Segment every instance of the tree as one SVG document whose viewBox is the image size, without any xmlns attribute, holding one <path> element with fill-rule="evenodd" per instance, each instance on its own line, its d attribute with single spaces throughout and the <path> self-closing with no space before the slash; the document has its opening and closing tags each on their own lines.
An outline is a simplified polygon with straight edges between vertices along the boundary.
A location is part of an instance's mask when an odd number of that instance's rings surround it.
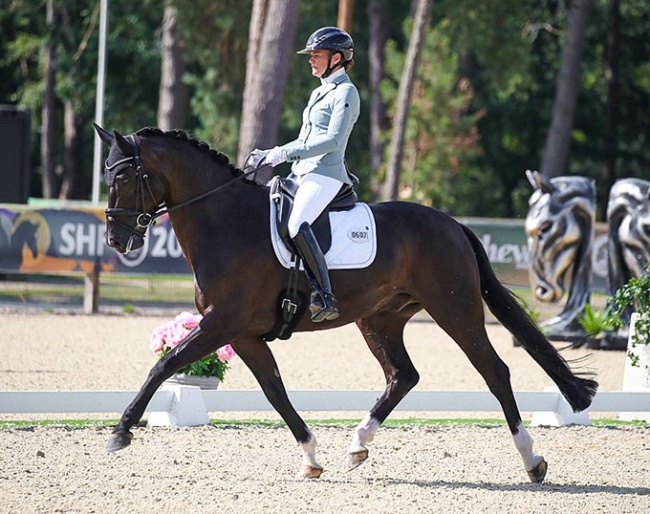
<svg viewBox="0 0 650 514">
<path fill-rule="evenodd" d="M 577 99 L 580 88 L 582 51 L 585 33 L 593 0 L 573 0 L 570 6 L 568 26 L 562 50 L 560 68 L 557 78 L 556 89 L 551 125 L 547 137 L 540 169 L 541 173 L 549 177 L 554 177 L 566 174 L 568 167 L 571 138 L 571 132 L 574 121 Z"/>
<path fill-rule="evenodd" d="M 460 216 L 525 216 L 530 190 L 522 170 L 535 166 L 544 150 L 553 111 L 562 46 L 567 30 L 569 2 L 519 2 L 515 0 L 439 0 L 435 4 L 413 88 L 404 140 L 399 197 L 438 206 Z M 97 33 L 92 20 L 96 0 L 49 0 L 55 18 L 46 29 L 47 1 L 10 0 L 0 10 L 0 103 L 25 106 L 32 112 L 32 196 L 38 196 L 47 184 L 40 170 L 51 170 L 51 190 L 46 196 L 84 197 L 92 155 L 90 120 L 94 111 Z M 610 182 L 621 176 L 645 178 L 650 160 L 647 129 L 650 124 L 650 38 L 650 0 L 594 0 L 584 40 L 579 91 L 570 138 L 570 172 L 596 179 L 600 215 L 604 214 Z M 191 107 L 183 127 L 228 155 L 237 155 L 246 79 L 264 73 L 261 38 L 255 51 L 248 48 L 253 0 L 171 0 L 176 8 L 176 40 L 183 44 L 185 67 L 184 81 Z M 374 173 L 379 178 L 390 155 L 384 148 L 391 134 L 389 120 L 396 120 L 397 94 L 411 31 L 404 23 L 419 2 L 408 0 L 369 0 L 355 3 L 358 15 L 351 20 L 356 49 L 352 77 L 362 96 L 361 115 L 349 142 L 347 156 L 353 172 L 363 178 L 357 192 L 368 201 Z M 108 41 L 105 126 L 127 132 L 155 123 L 159 105 L 163 0 L 142 0 L 137 3 L 112 0 Z M 282 57 L 263 57 L 270 67 L 281 65 L 289 68 L 277 129 L 279 143 L 296 137 L 306 99 L 316 84 L 304 57 L 290 51 Z M 301 0 L 295 38 L 282 26 L 283 42 L 296 50 L 319 25 L 336 25 L 340 1 Z M 261 18 L 259 39 L 276 3 L 266 0 L 267 15 Z M 260 97 L 275 101 L 277 96 L 274 85 Z M 80 177 L 81 193 L 73 193 L 72 177 Z M 247 63 L 248 50 L 258 57 Z"/>
<path fill-rule="evenodd" d="M 338 10 L 337 27 L 342 29 L 351 34 L 352 32 L 352 27 L 354 8 L 354 0 L 339 0 Z"/>
<path fill-rule="evenodd" d="M 390 148 L 390 155 L 387 170 L 386 180 L 384 185 L 383 194 L 384 200 L 397 200 L 400 177 L 405 136 L 410 103 L 416 71 L 423 43 L 423 38 L 430 14 L 431 0 L 418 0 L 414 18 L 414 24 L 401 80 L 397 102 L 397 106 Z"/>
<path fill-rule="evenodd" d="M 92 82 L 93 75 L 90 71 L 94 56 L 91 60 L 86 52 L 88 42 L 97 24 L 99 13 L 99 3 L 95 4 L 94 10 L 85 9 L 85 5 L 69 0 L 60 8 L 60 30 L 61 34 L 57 62 L 57 79 L 56 96 L 63 104 L 63 126 L 64 138 L 62 180 L 61 187 L 58 197 L 62 199 L 87 199 L 90 192 L 86 154 L 84 131 L 91 118 L 92 97 L 94 93 L 90 93 L 87 84 Z"/>
<path fill-rule="evenodd" d="M 300 7 L 300 0 L 255 0 L 250 25 L 248 59 L 242 109 L 238 158 L 240 163 L 253 148 L 269 148 L 276 144 L 279 120 L 285 86 L 289 69 L 289 54 L 293 47 Z M 266 170 L 266 176 L 258 176 L 262 180 L 270 178 L 272 170 Z"/>
<path fill-rule="evenodd" d="M 448 20 L 444 20 L 432 27 L 427 27 L 417 75 L 414 84 L 404 144 L 403 161 L 403 170 L 400 177 L 399 199 L 414 201 L 440 209 L 453 214 L 457 214 L 476 204 L 476 189 L 492 191 L 490 175 L 480 173 L 472 164 L 481 151 L 477 125 L 484 112 L 469 113 L 468 109 L 474 97 L 472 85 L 467 78 L 459 80 L 457 75 L 461 58 L 451 43 Z M 398 91 L 398 80 L 403 69 L 404 54 L 392 40 L 386 48 L 386 74 L 388 78 L 383 85 L 382 92 L 389 105 L 394 106 Z"/>
<path fill-rule="evenodd" d="M 187 116 L 187 91 L 183 81 L 183 76 L 185 72 L 185 63 L 183 45 L 177 34 L 177 7 L 169 0 L 165 5 L 162 24 L 161 45 L 161 72 L 158 105 L 157 126 L 163 130 L 170 130 L 176 128 L 184 128 Z"/>
<path fill-rule="evenodd" d="M 56 79 L 55 59 L 56 53 L 56 43 L 54 34 L 55 26 L 55 13 L 54 0 L 46 0 L 46 26 L 47 34 L 44 49 L 43 71 L 44 83 L 43 101 L 41 111 L 41 155 L 42 177 L 42 189 L 44 198 L 55 198 L 58 193 L 58 187 L 55 172 L 56 119 L 56 97 L 55 93 Z"/>
<path fill-rule="evenodd" d="M 88 184 L 84 157 L 84 146 L 83 130 L 87 125 L 88 117 L 76 114 L 73 102 L 67 98 L 64 102 L 64 145 L 63 178 L 60 191 L 58 197 L 61 199 L 84 199 L 88 198 Z"/>
<path fill-rule="evenodd" d="M 607 86 L 606 121 L 607 126 L 605 136 L 607 168 L 606 179 L 606 191 L 610 190 L 617 178 L 617 161 L 618 157 L 617 144 L 617 136 L 619 119 L 618 114 L 619 107 L 618 102 L 620 78 L 619 74 L 620 28 L 621 18 L 619 0 L 609 0 L 610 13 L 605 56 L 605 62 L 607 69 L 606 75 L 608 86 Z"/>
<path fill-rule="evenodd" d="M 375 177 L 383 161 L 385 147 L 382 133 L 390 128 L 386 106 L 381 93 L 381 83 L 384 78 L 385 54 L 385 49 L 390 33 L 390 16 L 386 0 L 372 0 L 368 3 L 369 39 L 368 51 L 369 73 L 370 105 L 370 164 L 373 175 Z"/>
</svg>

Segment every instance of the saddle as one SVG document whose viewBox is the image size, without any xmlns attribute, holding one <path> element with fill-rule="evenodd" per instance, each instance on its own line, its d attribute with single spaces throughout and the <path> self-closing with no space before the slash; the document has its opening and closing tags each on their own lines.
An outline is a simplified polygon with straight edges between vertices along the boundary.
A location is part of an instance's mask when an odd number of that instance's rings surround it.
<svg viewBox="0 0 650 514">
<path fill-rule="evenodd" d="M 299 186 L 295 181 L 290 178 L 275 177 L 271 184 L 271 198 L 275 204 L 277 212 L 276 221 L 278 232 L 283 242 L 290 251 L 295 254 L 288 229 L 288 220 L 292 209 L 295 196 Z M 352 185 L 344 184 L 328 206 L 311 225 L 314 234 L 323 253 L 326 254 L 332 245 L 332 233 L 329 215 L 329 211 L 344 211 L 352 209 L 357 201 L 358 197 Z"/>
<path fill-rule="evenodd" d="M 267 341 L 272 341 L 277 338 L 285 340 L 290 338 L 296 325 L 306 311 L 307 300 L 298 289 L 298 276 L 300 272 L 300 258 L 297 254 L 288 232 L 288 221 L 299 185 L 293 180 L 286 178 L 275 177 L 270 185 L 270 197 L 276 210 L 276 223 L 278 234 L 288 250 L 292 253 L 292 266 L 289 271 L 287 287 L 280 292 L 277 302 L 277 314 L 274 326 L 270 332 L 263 337 Z M 327 253 L 332 244 L 332 235 L 329 212 L 350 210 L 354 207 L 358 196 L 351 185 L 344 184 L 336 196 L 328 206 L 311 225 L 314 234 L 323 254 Z"/>
</svg>

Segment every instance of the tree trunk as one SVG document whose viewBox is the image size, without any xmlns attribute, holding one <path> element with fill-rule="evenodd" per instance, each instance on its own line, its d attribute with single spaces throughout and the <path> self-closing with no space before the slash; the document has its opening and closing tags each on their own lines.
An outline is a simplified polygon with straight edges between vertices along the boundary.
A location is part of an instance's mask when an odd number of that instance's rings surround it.
<svg viewBox="0 0 650 514">
<path fill-rule="evenodd" d="M 241 163 L 247 154 L 255 148 L 270 148 L 276 144 L 277 134 L 284 91 L 287 79 L 291 52 L 296 33 L 298 16 L 300 9 L 300 0 L 254 0 L 250 28 L 246 78 L 243 99 L 238 156 L 238 162 Z M 272 175 L 272 170 L 267 168 L 256 178 L 267 181 Z"/>
<path fill-rule="evenodd" d="M 621 21 L 619 0 L 610 0 L 610 11 L 606 53 L 607 78 L 608 82 L 607 111 L 605 138 L 605 147 L 607 162 L 606 191 L 609 192 L 617 178 L 617 172 L 618 144 L 617 140 L 618 126 L 618 104 L 619 74 L 620 28 Z M 604 218 L 606 214 L 605 205 L 600 211 Z"/>
<path fill-rule="evenodd" d="M 556 90 L 551 125 L 547 137 L 540 172 L 548 177 L 564 175 L 568 172 L 570 145 L 576 105 L 580 86 L 582 52 L 584 37 L 593 0 L 572 0 L 570 7 L 567 31 L 561 54 L 560 68 L 556 84 Z"/>
<path fill-rule="evenodd" d="M 44 49 L 44 84 L 43 103 L 41 113 L 41 122 L 42 126 L 41 139 L 42 192 L 43 198 L 57 198 L 57 181 L 55 173 L 56 117 L 55 74 L 54 62 L 56 49 L 54 38 L 55 15 L 54 0 L 46 0 L 46 16 L 47 36 Z"/>
<path fill-rule="evenodd" d="M 86 120 L 76 114 L 71 100 L 64 101 L 64 139 L 65 143 L 64 156 L 64 175 L 59 198 L 62 199 L 87 199 L 89 191 L 86 178 L 85 169 L 86 169 L 83 157 L 83 131 L 86 126 Z"/>
<path fill-rule="evenodd" d="M 391 140 L 390 153 L 385 184 L 384 183 L 383 196 L 385 200 L 396 200 L 398 196 L 405 136 L 410 108 L 411 99 L 415 77 L 424 40 L 424 35 L 430 14 L 431 0 L 419 0 L 416 8 L 413 29 L 410 40 L 399 88 L 393 132 Z"/>
<path fill-rule="evenodd" d="M 386 105 L 381 96 L 381 82 L 384 77 L 385 55 L 385 49 L 389 36 L 389 14 L 386 0 L 371 0 L 368 5 L 369 35 L 369 49 L 368 53 L 369 67 L 370 109 L 370 162 L 374 179 L 383 162 L 385 145 L 382 139 L 382 133 L 390 128 Z M 373 183 L 371 187 L 374 197 L 379 193 L 377 185 Z"/>
<path fill-rule="evenodd" d="M 342 29 L 351 34 L 352 33 L 352 29 L 354 6 L 354 0 L 339 0 L 337 26 Z"/>
<path fill-rule="evenodd" d="M 185 65 L 182 42 L 177 37 L 176 22 L 177 8 L 170 2 L 165 5 L 162 24 L 161 71 L 157 125 L 163 130 L 170 130 L 176 128 L 184 128 L 186 121 L 188 106 L 187 92 L 183 80 Z"/>
<path fill-rule="evenodd" d="M 263 33 L 269 7 L 270 0 L 253 0 L 246 59 L 246 71 L 240 123 L 239 144 L 237 161 L 241 164 L 252 149 L 260 146 L 255 139 L 261 136 L 254 131 L 253 119 L 249 123 L 248 116 L 255 116 L 254 111 L 260 107 L 255 104 L 262 100 L 254 95 L 260 94 L 257 90 L 259 79 L 258 75 Z"/>
</svg>

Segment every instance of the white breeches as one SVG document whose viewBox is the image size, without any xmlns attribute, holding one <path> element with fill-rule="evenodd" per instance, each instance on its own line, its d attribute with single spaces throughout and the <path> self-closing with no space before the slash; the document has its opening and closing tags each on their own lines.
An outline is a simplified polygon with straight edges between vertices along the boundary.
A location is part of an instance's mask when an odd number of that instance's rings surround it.
<svg viewBox="0 0 650 514">
<path fill-rule="evenodd" d="M 311 225 L 333 199 L 339 191 L 343 183 L 339 180 L 314 173 L 310 173 L 296 177 L 299 187 L 295 196 L 293 208 L 288 221 L 288 228 L 290 237 L 294 238 L 297 234 L 301 225 L 306 222 Z"/>
</svg>

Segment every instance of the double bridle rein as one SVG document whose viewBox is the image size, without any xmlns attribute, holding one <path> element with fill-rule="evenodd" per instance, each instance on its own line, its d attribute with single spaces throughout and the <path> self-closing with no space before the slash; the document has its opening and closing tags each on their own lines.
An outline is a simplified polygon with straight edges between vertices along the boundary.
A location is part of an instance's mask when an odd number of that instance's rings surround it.
<svg viewBox="0 0 650 514">
<path fill-rule="evenodd" d="M 105 171 L 107 175 L 111 172 L 116 173 L 119 168 L 129 166 L 135 167 L 136 173 L 136 204 L 134 208 L 109 208 L 105 209 L 106 220 L 127 230 L 138 237 L 144 237 L 147 228 L 158 218 L 175 210 L 193 203 L 213 194 L 230 185 L 245 178 L 250 175 L 259 171 L 265 164 L 254 166 L 246 165 L 241 175 L 229 181 L 174 205 L 167 205 L 166 203 L 157 201 L 151 188 L 148 174 L 141 159 L 139 146 L 134 135 L 125 136 L 131 147 L 133 155 L 120 160 L 110 165 L 105 164 Z M 145 211 L 145 191 L 149 194 L 150 198 L 157 207 L 153 215 Z M 136 216 L 136 226 L 132 227 L 117 218 L 127 216 Z M 248 162 L 248 157 L 244 162 Z"/>
</svg>

